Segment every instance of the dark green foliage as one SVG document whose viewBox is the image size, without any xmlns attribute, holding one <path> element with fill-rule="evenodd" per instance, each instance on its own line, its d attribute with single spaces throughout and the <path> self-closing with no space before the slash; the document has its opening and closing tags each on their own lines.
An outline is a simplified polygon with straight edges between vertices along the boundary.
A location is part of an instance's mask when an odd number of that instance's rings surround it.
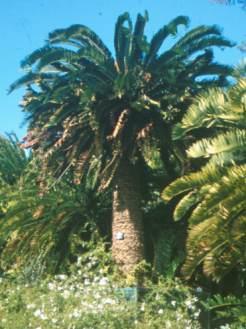
<svg viewBox="0 0 246 329">
<path fill-rule="evenodd" d="M 176 176 L 170 161 L 172 151 L 170 131 L 170 126 L 182 116 L 193 96 L 204 85 L 224 83 L 227 75 L 231 73 L 231 68 L 213 62 L 213 47 L 232 46 L 232 43 L 224 39 L 216 26 L 201 26 L 189 31 L 168 50 L 161 50 L 165 40 L 168 36 L 176 37 L 179 27 L 188 25 L 188 17 L 179 16 L 163 27 L 148 42 L 144 30 L 149 14 L 138 15 L 134 26 L 128 13 L 123 13 L 116 22 L 114 43 L 115 47 L 115 59 L 99 37 L 92 30 L 82 25 L 73 25 L 65 29 L 58 29 L 51 33 L 45 46 L 35 51 L 22 62 L 22 66 L 29 70 L 28 74 L 10 86 L 10 91 L 24 84 L 29 88 L 24 96 L 23 107 L 30 125 L 25 147 L 31 147 L 39 153 L 45 163 L 43 167 L 49 167 L 58 178 L 68 168 L 73 169 L 75 182 L 79 183 L 85 175 L 93 172 L 94 182 L 100 181 L 100 188 L 104 189 L 110 184 L 123 157 L 128 157 L 133 164 L 143 151 L 145 142 L 155 139 L 161 154 L 161 159 L 170 177 Z M 210 75 L 211 79 L 205 81 L 202 77 Z"/>
<path fill-rule="evenodd" d="M 15 190 L 7 195 L 1 197 L 8 205 L 4 218 L 0 225 L 0 240 L 4 248 L 1 257 L 1 267 L 6 271 L 11 269 L 17 272 L 23 271 L 29 279 L 33 279 L 45 273 L 56 273 L 59 271 L 68 269 L 70 263 L 74 262 L 76 254 L 83 253 L 83 241 L 89 240 L 94 233 L 99 230 L 100 226 L 105 225 L 110 207 L 110 200 L 107 194 L 101 196 L 95 194 L 92 190 L 72 185 L 67 174 L 60 183 L 52 184 L 52 179 L 50 179 L 50 187 L 44 191 L 40 190 L 40 186 L 35 185 L 38 181 L 37 174 L 30 180 L 27 174 L 23 181 L 15 185 Z"/>
<path fill-rule="evenodd" d="M 149 145 L 157 155 L 158 168 L 163 171 L 166 183 L 172 180 L 183 167 L 182 157 L 178 156 L 179 146 L 172 144 L 171 131 L 172 125 L 180 120 L 193 98 L 201 89 L 212 85 L 219 86 L 227 84 L 227 77 L 232 71 L 231 67 L 218 64 L 213 61 L 213 49 L 217 47 L 230 47 L 234 45 L 223 37 L 217 27 L 200 26 L 190 31 L 177 41 L 179 27 L 188 27 L 188 17 L 179 16 L 163 27 L 149 41 L 143 32 L 149 15 L 138 15 L 134 26 L 128 13 L 123 13 L 116 22 L 114 42 L 115 48 L 114 57 L 101 39 L 91 30 L 83 25 L 73 25 L 67 28 L 55 30 L 51 33 L 44 47 L 35 51 L 21 63 L 29 73 L 10 86 L 11 91 L 25 84 L 27 88 L 22 104 L 30 128 L 22 146 L 32 148 L 36 158 L 40 161 L 41 180 L 45 182 L 48 177 L 53 176 L 59 182 L 57 186 L 66 189 L 66 183 L 61 181 L 68 174 L 74 174 L 69 179 L 69 185 L 76 184 L 81 187 L 82 206 L 73 201 L 65 209 L 60 205 L 53 208 L 53 198 L 59 197 L 66 206 L 66 195 L 60 191 L 54 196 L 54 187 L 44 194 L 39 203 L 35 202 L 34 208 L 39 210 L 44 200 L 55 213 L 50 218 L 49 211 L 37 221 L 26 215 L 24 220 L 37 224 L 42 232 L 51 232 L 55 222 L 59 232 L 58 241 L 65 233 L 67 240 L 71 229 L 75 224 L 82 208 L 88 205 L 83 199 L 87 189 L 103 191 L 114 183 L 123 158 L 127 160 L 140 171 L 140 164 L 146 169 L 156 165 L 146 151 Z M 170 49 L 166 49 L 165 40 L 170 37 L 174 38 L 174 44 Z M 77 188 L 72 186 L 67 194 L 75 198 Z M 48 234 L 43 237 L 49 252 L 54 249 L 47 244 Z M 63 214 L 62 220 L 58 220 L 59 216 L 58 210 Z M 63 225 L 67 227 L 63 233 Z"/>
<path fill-rule="evenodd" d="M 223 297 L 219 295 L 215 295 L 203 303 L 206 309 L 210 312 L 211 322 L 212 327 L 215 328 L 220 327 L 226 324 L 230 326 L 230 328 L 235 329 L 241 329 L 245 328 L 246 322 L 246 296 L 237 297 L 232 295 L 230 295 Z"/>
<path fill-rule="evenodd" d="M 4 186 L 10 186 L 15 184 L 18 180 L 22 174 L 28 162 L 28 158 L 23 150 L 19 146 L 19 142 L 17 138 L 14 134 L 10 134 L 6 136 L 8 137 L 0 136 L 0 190 Z"/>
</svg>

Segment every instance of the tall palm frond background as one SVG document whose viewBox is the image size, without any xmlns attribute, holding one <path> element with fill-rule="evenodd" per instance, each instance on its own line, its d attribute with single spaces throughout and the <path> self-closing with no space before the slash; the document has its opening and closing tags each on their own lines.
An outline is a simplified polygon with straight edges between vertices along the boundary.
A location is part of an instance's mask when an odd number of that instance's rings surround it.
<svg viewBox="0 0 246 329">
<path fill-rule="evenodd" d="M 4 220 L 0 224 L 0 238 L 2 250 L 0 261 L 1 268 L 6 272 L 11 272 L 22 273 L 30 280 L 36 279 L 46 273 L 53 274 L 63 271 L 68 271 L 70 266 L 77 258 L 81 254 L 86 251 L 85 242 L 90 240 L 93 236 L 106 235 L 107 231 L 107 224 L 111 209 L 110 200 L 107 195 L 97 195 L 91 191 L 71 185 L 68 178 L 50 188 L 45 194 L 40 195 L 40 188 L 34 184 L 25 185 L 24 189 L 19 186 L 15 185 L 15 191 L 5 197 L 5 201 L 10 204 L 4 216 Z"/>
<path fill-rule="evenodd" d="M 27 156 L 15 134 L 0 138 L 0 244 L 0 271 L 22 273 L 29 279 L 35 279 L 46 273 L 55 273 L 68 269 L 69 264 L 73 263 L 77 255 L 85 251 L 84 243 L 100 232 L 104 237 L 108 231 L 111 203 L 107 193 L 100 195 L 93 191 L 92 183 L 89 179 L 84 186 L 77 186 L 72 183 L 71 173 L 67 172 L 62 181 L 58 182 L 47 176 L 45 180 L 45 191 L 39 177 L 40 163 L 35 157 Z"/>
<path fill-rule="evenodd" d="M 15 134 L 9 134 L 6 136 L 0 136 L 0 188 L 5 185 L 9 185 L 10 186 L 15 184 L 22 174 L 28 162 L 28 157 L 23 149 L 20 148 L 18 144 L 19 142 Z"/>
<path fill-rule="evenodd" d="M 19 147 L 19 142 L 15 134 L 9 134 L 5 136 L 0 136 L 0 217 L 2 217 L 7 209 L 8 205 L 4 200 L 4 196 L 7 195 L 13 191 L 15 185 L 23 174 L 29 162 L 29 158 L 26 154 L 24 150 Z"/>
<path fill-rule="evenodd" d="M 189 214 L 189 230 L 187 242 L 187 257 L 183 269 L 183 273 L 187 279 L 192 276 L 197 268 L 202 267 L 205 274 L 218 281 L 233 273 L 238 274 L 242 279 L 246 264 L 245 246 L 246 238 L 246 202 L 245 198 L 246 192 L 246 80 L 242 77 L 236 84 L 227 91 L 220 89 L 211 90 L 203 95 L 199 96 L 184 117 L 181 123 L 177 125 L 173 133 L 175 139 L 184 138 L 200 131 L 204 134 L 210 133 L 211 137 L 203 138 L 191 145 L 187 152 L 188 156 L 193 159 L 204 159 L 205 163 L 199 171 L 183 176 L 172 183 L 164 190 L 163 198 L 167 201 L 176 196 L 183 195 L 175 210 L 174 216 L 176 220 L 182 219 L 185 214 Z"/>
</svg>

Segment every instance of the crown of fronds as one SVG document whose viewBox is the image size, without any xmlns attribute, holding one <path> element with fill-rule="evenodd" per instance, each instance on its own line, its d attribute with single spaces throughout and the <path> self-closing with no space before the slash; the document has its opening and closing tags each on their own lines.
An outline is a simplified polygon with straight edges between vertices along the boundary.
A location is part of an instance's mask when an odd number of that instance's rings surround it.
<svg viewBox="0 0 246 329">
<path fill-rule="evenodd" d="M 47 44 L 24 59 L 21 66 L 29 72 L 11 85 L 10 91 L 24 85 L 28 88 L 22 102 L 29 124 L 29 132 L 23 146 L 41 150 L 42 158 L 58 176 L 69 168 L 74 169 L 74 182 L 80 182 L 86 172 L 93 173 L 95 181 L 101 180 L 101 187 L 107 187 L 111 181 L 123 156 L 133 160 L 141 150 L 145 139 L 156 137 L 161 151 L 168 153 L 167 143 L 170 139 L 165 132 L 166 125 L 175 121 L 186 108 L 193 94 L 210 85 L 225 85 L 226 76 L 232 72 L 230 67 L 213 62 L 213 47 L 230 47 L 234 45 L 222 36 L 218 26 L 200 26 L 186 33 L 168 49 L 164 48 L 166 39 L 172 37 L 176 38 L 180 26 L 188 27 L 189 19 L 185 16 L 179 16 L 161 28 L 149 42 L 144 32 L 148 17 L 147 13 L 138 15 L 134 26 L 128 13 L 123 13 L 116 22 L 114 39 L 115 57 L 110 51 L 97 34 L 84 25 L 73 25 L 67 28 L 56 30 L 49 34 Z"/>
</svg>

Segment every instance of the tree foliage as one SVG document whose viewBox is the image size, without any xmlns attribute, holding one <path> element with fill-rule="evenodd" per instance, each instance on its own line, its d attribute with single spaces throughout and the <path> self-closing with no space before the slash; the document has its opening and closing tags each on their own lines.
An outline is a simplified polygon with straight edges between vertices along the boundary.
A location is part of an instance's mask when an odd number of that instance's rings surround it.
<svg viewBox="0 0 246 329">
<path fill-rule="evenodd" d="M 177 121 L 190 103 L 192 96 L 205 87 L 213 85 L 225 85 L 226 76 L 231 73 L 231 67 L 213 62 L 213 47 L 231 47 L 233 44 L 222 36 L 218 26 L 200 26 L 191 30 L 185 34 L 168 49 L 164 48 L 166 39 L 171 37 L 176 38 L 180 27 L 188 27 L 189 19 L 185 16 L 178 16 L 162 28 L 148 41 L 144 31 L 148 18 L 148 14 L 138 15 L 134 26 L 128 13 L 123 13 L 116 22 L 114 39 L 115 57 L 96 33 L 84 25 L 73 25 L 67 28 L 56 30 L 49 34 L 47 44 L 24 59 L 21 66 L 29 72 L 11 85 L 10 91 L 24 85 L 27 89 L 22 105 L 29 124 L 29 131 L 23 147 L 32 147 L 40 152 L 45 168 L 49 167 L 56 176 L 62 175 L 69 167 L 73 169 L 75 182 L 79 183 L 87 173 L 96 181 L 100 181 L 100 188 L 104 189 L 110 184 L 123 158 L 127 158 L 135 164 L 137 158 L 145 158 L 144 145 L 151 138 L 155 140 L 156 148 L 160 150 L 161 158 L 170 176 L 174 175 L 173 166 L 170 162 L 171 148 L 170 125 Z"/>
<path fill-rule="evenodd" d="M 172 183 L 164 190 L 163 197 L 167 202 L 175 196 L 181 195 L 182 197 L 175 210 L 174 216 L 176 220 L 183 218 L 185 214 L 189 214 L 189 231 L 187 243 L 187 257 L 182 271 L 188 279 L 198 267 L 202 264 L 204 273 L 218 281 L 233 271 L 243 274 L 246 262 L 245 255 L 246 204 L 245 200 L 246 188 L 246 80 L 243 78 L 227 91 L 220 89 L 211 90 L 203 95 L 199 96 L 184 117 L 181 123 L 177 125 L 174 131 L 174 138 L 180 138 L 204 129 L 213 136 L 200 139 L 190 146 L 187 152 L 190 157 L 194 159 L 199 158 L 206 162 L 199 171 L 181 177 Z"/>
</svg>

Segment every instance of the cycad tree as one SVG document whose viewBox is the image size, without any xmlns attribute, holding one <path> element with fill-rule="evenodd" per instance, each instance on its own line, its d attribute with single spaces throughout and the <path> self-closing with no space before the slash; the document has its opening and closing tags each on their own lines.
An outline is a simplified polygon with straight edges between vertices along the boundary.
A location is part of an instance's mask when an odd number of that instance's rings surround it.
<svg viewBox="0 0 246 329">
<path fill-rule="evenodd" d="M 246 80 L 243 78 L 227 91 L 220 89 L 214 89 L 198 97 L 195 103 L 191 106 L 181 122 L 174 131 L 174 139 L 183 138 L 187 135 L 201 133 L 211 137 L 203 138 L 195 142 L 187 151 L 188 155 L 195 160 L 197 158 L 206 162 L 199 171 L 191 173 L 178 179 L 172 183 L 164 190 L 163 197 L 168 201 L 175 196 L 183 195 L 174 212 L 175 219 L 179 220 L 187 214 L 189 215 L 189 231 L 187 243 L 187 257 L 182 271 L 188 279 L 195 271 L 195 270 L 202 265 L 204 273 L 218 281 L 224 278 L 230 273 L 244 273 L 246 262 L 245 251 L 246 233 L 246 202 L 245 198 L 246 192 Z"/>
<path fill-rule="evenodd" d="M 86 250 L 85 246 L 87 241 L 94 236 L 99 236 L 102 221 L 108 221 L 110 202 L 108 195 L 99 195 L 88 189 L 83 186 L 71 186 L 69 175 L 61 182 L 51 185 L 46 193 L 40 196 L 40 190 L 36 183 L 37 179 L 37 169 L 32 168 L 22 179 L 21 183 L 15 185 L 14 189 L 6 195 L 0 195 L 2 201 L 9 205 L 6 210 L 3 217 L 0 222 L 0 247 L 1 251 L 0 260 L 0 268 L 6 272 L 10 271 L 14 271 L 18 274 L 23 274 L 29 279 L 35 279 L 44 274 L 54 274 L 60 271 L 67 271 L 78 255 Z"/>
<path fill-rule="evenodd" d="M 19 142 L 15 134 L 10 134 L 6 137 L 0 135 L 0 189 L 4 186 L 10 186 L 14 185 L 21 175 L 26 167 L 28 162 L 28 158 L 23 149 L 19 148 Z"/>
<path fill-rule="evenodd" d="M 24 172 L 27 166 L 29 160 L 23 149 L 20 148 L 18 139 L 17 139 L 16 135 L 12 134 L 8 134 L 7 136 L 0 136 L 0 217 L 6 211 L 8 203 L 5 202 L 3 196 L 9 193 L 15 189 L 15 185 Z"/>
<path fill-rule="evenodd" d="M 148 19 L 147 15 L 138 15 L 134 27 L 128 13 L 120 15 L 116 23 L 114 40 L 115 57 L 95 32 L 83 25 L 73 25 L 65 29 L 58 29 L 51 33 L 45 46 L 35 51 L 23 61 L 22 66 L 29 72 L 11 86 L 11 90 L 23 85 L 28 86 L 22 105 L 29 123 L 29 131 L 24 146 L 34 148 L 44 161 L 43 167 L 60 177 L 69 168 L 73 169 L 75 182 L 79 184 L 86 174 L 103 190 L 111 185 L 113 190 L 113 213 L 112 248 L 115 259 L 125 273 L 134 268 L 144 257 L 143 227 L 141 209 L 141 176 L 137 166 L 144 161 L 143 145 L 150 138 L 159 150 L 166 170 L 171 177 L 175 176 L 170 158 L 172 152 L 170 130 L 171 125 L 179 120 L 190 103 L 192 96 L 200 90 L 210 85 L 225 85 L 226 77 L 232 70 L 228 67 L 214 62 L 212 47 L 232 47 L 231 42 L 223 38 L 217 26 L 200 26 L 189 31 L 168 49 L 163 48 L 168 37 L 176 37 L 179 26 L 188 26 L 188 18 L 180 15 L 162 27 L 149 42 L 144 33 L 145 26 Z"/>
</svg>

